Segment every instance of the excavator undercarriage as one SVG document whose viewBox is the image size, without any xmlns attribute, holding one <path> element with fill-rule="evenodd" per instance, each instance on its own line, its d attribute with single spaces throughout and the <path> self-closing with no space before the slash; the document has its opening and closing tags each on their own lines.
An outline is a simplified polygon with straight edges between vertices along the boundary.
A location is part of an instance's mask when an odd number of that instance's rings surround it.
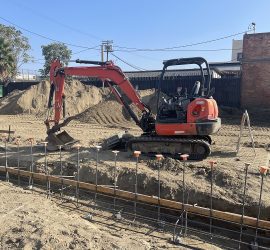
<svg viewBox="0 0 270 250">
<path fill-rule="evenodd" d="M 180 137 L 166 137 L 145 135 L 137 136 L 138 137 L 133 136 L 128 133 L 120 133 L 104 140 L 102 144 L 102 148 L 107 150 L 112 149 L 124 150 L 133 152 L 134 151 L 141 151 L 145 155 L 151 156 L 157 154 L 157 152 L 161 152 L 165 156 L 169 156 L 173 158 L 179 158 L 179 154 L 189 154 L 189 160 L 202 160 L 206 158 L 211 152 L 211 138 L 210 136 L 192 137 L 194 136 Z"/>
</svg>

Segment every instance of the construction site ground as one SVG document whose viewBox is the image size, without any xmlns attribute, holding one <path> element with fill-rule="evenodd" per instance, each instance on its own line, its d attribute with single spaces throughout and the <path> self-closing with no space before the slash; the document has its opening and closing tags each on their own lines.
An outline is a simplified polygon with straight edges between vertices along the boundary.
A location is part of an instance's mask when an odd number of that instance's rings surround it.
<svg viewBox="0 0 270 250">
<path fill-rule="evenodd" d="M 186 162 L 186 202 L 208 208 L 210 204 L 210 186 L 211 174 L 209 164 L 210 158 L 217 161 L 213 174 L 214 183 L 213 190 L 213 208 L 219 210 L 240 213 L 244 181 L 244 171 L 245 163 L 251 163 L 248 173 L 246 205 L 245 214 L 256 217 L 258 213 L 258 206 L 261 178 L 259 174 L 259 166 L 269 164 L 269 146 L 270 142 L 269 111 L 251 116 L 252 133 L 254 137 L 256 156 L 253 151 L 247 129 L 244 130 L 239 154 L 236 156 L 236 146 L 239 134 L 242 111 L 225 108 L 221 111 L 222 121 L 222 128 L 217 134 L 212 136 L 213 142 L 211 147 L 212 153 L 208 159 L 197 162 Z M 69 212 L 44 197 L 1 182 L 1 212 L 0 223 L 5 226 L 0 228 L 2 237 L 1 242 L 2 246 L 7 247 L 18 245 L 25 247 L 40 244 L 45 250 L 49 241 L 54 246 L 64 247 L 69 246 L 79 249 L 85 245 L 89 248 L 97 247 L 101 249 L 116 248 L 135 248 L 131 246 L 136 243 L 136 247 L 144 249 L 155 248 L 168 248 L 167 242 L 147 236 L 134 237 L 137 235 L 125 230 L 117 230 L 116 234 L 106 225 L 91 223 L 79 218 L 78 211 Z M 110 99 L 104 101 L 104 96 L 97 99 L 88 110 L 84 101 L 80 113 L 65 129 L 73 137 L 79 140 L 82 146 L 80 150 L 80 181 L 95 183 L 96 153 L 95 146 L 99 144 L 105 139 L 117 133 L 127 130 L 132 134 L 139 135 L 141 131 L 126 115 L 123 111 L 121 105 Z M 19 149 L 20 167 L 24 167 L 29 170 L 31 164 L 30 145 L 27 139 L 34 138 L 36 143 L 33 150 L 34 158 L 34 171 L 45 173 L 44 145 L 40 143 L 46 136 L 46 129 L 44 124 L 45 114 L 40 112 L 43 106 L 34 114 L 33 105 L 37 100 L 24 110 L 18 109 L 18 115 L 9 111 L 23 103 L 22 96 L 27 92 L 15 94 L 5 99 L 0 106 L 0 130 L 8 130 L 9 124 L 14 132 L 13 138 L 20 138 L 21 144 Z M 161 164 L 161 197 L 178 201 L 182 201 L 182 178 L 183 162 L 166 157 Z M 138 193 L 157 196 L 158 192 L 158 173 L 155 159 L 142 155 L 139 160 L 138 181 Z M 135 159 L 130 152 L 120 152 L 117 156 L 117 188 L 134 192 L 135 176 Z M 99 152 L 98 179 L 98 185 L 113 185 L 114 155 L 111 150 Z M 64 151 L 62 155 L 64 171 L 63 175 L 72 176 L 77 170 L 77 152 L 75 148 L 68 151 Z M 261 219 L 270 220 L 270 198 L 269 194 L 270 182 L 267 175 L 263 188 Z M 50 175 L 60 175 L 60 169 L 59 152 L 52 152 L 47 156 Z M 18 149 L 13 140 L 8 145 L 8 166 L 16 167 L 18 163 Z M 0 165 L 5 165 L 4 141 L 1 145 Z M 144 98 L 152 98 L 153 91 L 148 90 L 144 92 Z M 54 233 L 64 240 L 56 243 Z M 46 238 L 37 239 L 39 234 L 44 234 Z M 25 236 L 29 242 L 20 243 Z M 201 244 L 201 249 L 211 249 Z M 71 110 L 71 115 L 76 114 L 77 110 Z M 80 90 L 90 94 L 92 90 Z M 13 242 L 17 236 L 19 242 Z M 7 215 L 11 210 L 12 217 Z M 18 101 L 14 107 L 14 101 Z"/>
<path fill-rule="evenodd" d="M 193 235 L 182 240 L 182 246 L 177 246 L 171 243 L 172 235 L 170 232 L 163 232 L 156 230 L 151 230 L 148 224 L 138 223 L 130 223 L 130 221 L 122 221 L 113 220 L 110 213 L 100 210 L 87 209 L 81 206 L 78 209 L 75 204 L 62 202 L 61 200 L 52 198 L 47 200 L 45 193 L 35 192 L 18 187 L 6 182 L 0 181 L 0 221 L 1 225 L 0 232 L 1 238 L 0 245 L 1 249 L 85 249 L 185 249 L 189 248 L 204 249 L 222 249 L 214 245 L 205 242 L 203 238 Z M 85 219 L 85 215 L 90 212 L 95 215 L 92 220 Z M 217 244 L 221 244 L 220 240 Z"/>
</svg>

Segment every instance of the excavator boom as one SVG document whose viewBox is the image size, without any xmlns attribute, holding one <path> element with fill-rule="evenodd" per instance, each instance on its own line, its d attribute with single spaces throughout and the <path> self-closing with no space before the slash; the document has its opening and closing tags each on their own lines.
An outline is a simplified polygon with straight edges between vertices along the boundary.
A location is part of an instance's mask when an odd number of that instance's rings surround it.
<svg viewBox="0 0 270 250">
<path fill-rule="evenodd" d="M 45 121 L 48 136 L 47 139 L 49 142 L 48 149 L 55 150 L 57 146 L 71 144 L 76 141 L 65 132 L 65 131 L 59 134 L 56 134 L 60 129 L 68 124 L 74 117 L 69 117 L 61 123 L 60 122 L 63 113 L 63 118 L 65 118 L 65 97 L 64 93 L 65 77 L 68 76 L 84 76 L 95 77 L 105 82 L 107 82 L 112 92 L 127 110 L 137 125 L 141 127 L 140 120 L 130 108 L 123 97 L 123 93 L 143 114 L 149 114 L 150 112 L 149 108 L 143 103 L 137 93 L 128 79 L 119 67 L 115 66 L 112 61 L 106 62 L 101 62 L 81 60 L 75 60 L 79 63 L 85 63 L 98 65 L 99 66 L 84 67 L 63 67 L 58 59 L 52 62 L 50 70 L 50 80 L 51 86 L 48 104 L 48 109 L 54 108 L 54 116 L 51 120 L 48 116 Z M 54 100 L 54 106 L 53 103 L 53 98 Z"/>
</svg>

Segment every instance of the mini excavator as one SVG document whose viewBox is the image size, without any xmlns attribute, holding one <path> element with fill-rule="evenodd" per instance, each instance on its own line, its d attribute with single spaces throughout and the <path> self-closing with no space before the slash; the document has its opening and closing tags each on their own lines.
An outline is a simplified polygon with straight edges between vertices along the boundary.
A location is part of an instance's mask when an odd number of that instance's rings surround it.
<svg viewBox="0 0 270 250">
<path fill-rule="evenodd" d="M 57 150 L 60 145 L 64 148 L 68 147 L 77 141 L 65 131 L 61 131 L 74 117 L 65 118 L 65 104 L 64 85 L 66 76 L 75 76 L 94 77 L 106 82 L 110 89 L 120 103 L 124 106 L 135 123 L 141 128 L 142 132 L 141 136 L 122 135 L 108 139 L 104 145 L 109 149 L 113 148 L 121 144 L 127 150 L 137 150 L 147 154 L 154 154 L 159 153 L 173 157 L 179 156 L 178 153 L 185 153 L 189 154 L 189 160 L 201 160 L 207 158 L 211 151 L 210 147 L 211 143 L 211 139 L 210 135 L 215 133 L 221 128 L 221 120 L 218 116 L 218 107 L 216 102 L 213 98 L 214 89 L 211 89 L 211 75 L 208 63 L 204 58 L 200 57 L 173 59 L 165 61 L 158 85 L 157 92 L 157 113 L 155 116 L 149 107 L 143 103 L 133 86 L 120 68 L 110 61 L 105 62 L 81 60 L 76 60 L 76 63 L 90 64 L 95 66 L 71 67 L 63 67 L 59 60 L 52 61 L 50 72 L 50 81 L 51 85 L 48 106 L 48 111 L 54 109 L 54 119 L 50 118 L 49 111 L 45 121 L 47 132 L 48 150 Z M 176 93 L 166 98 L 162 93 L 162 87 L 164 83 L 164 78 L 168 67 L 179 65 L 189 65 L 194 64 L 199 67 L 201 76 L 201 81 L 196 81 L 190 93 L 178 87 Z M 130 106 L 131 103 L 137 107 L 141 112 L 141 118 L 137 116 Z M 61 116 L 65 119 L 60 124 Z"/>
</svg>

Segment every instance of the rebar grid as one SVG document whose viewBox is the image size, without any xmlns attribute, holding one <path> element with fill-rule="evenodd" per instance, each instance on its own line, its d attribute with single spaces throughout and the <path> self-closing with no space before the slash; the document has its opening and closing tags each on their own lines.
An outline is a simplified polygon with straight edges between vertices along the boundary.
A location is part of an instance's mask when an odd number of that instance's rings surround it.
<svg viewBox="0 0 270 250">
<path fill-rule="evenodd" d="M 247 238 L 254 237 L 254 244 L 257 240 L 264 241 L 268 240 L 270 246 L 270 239 L 259 235 L 259 232 L 267 231 L 269 230 L 261 230 L 258 225 L 260 215 L 262 188 L 265 175 L 261 174 L 260 198 L 259 199 L 257 221 L 254 235 L 243 232 L 243 226 L 250 228 L 254 228 L 243 224 L 245 197 L 245 191 L 247 179 L 247 168 L 246 166 L 244 193 L 241 218 L 241 223 L 229 222 L 225 220 L 214 218 L 212 214 L 213 205 L 212 201 L 213 191 L 213 162 L 210 162 L 211 168 L 211 175 L 210 216 L 201 216 L 210 220 L 210 229 L 207 233 L 207 223 L 194 220 L 189 218 L 185 208 L 185 161 L 182 157 L 184 161 L 183 172 L 183 184 L 182 211 L 180 215 L 176 216 L 170 213 L 179 213 L 180 211 L 176 209 L 166 208 L 162 207 L 160 203 L 161 194 L 160 171 L 160 162 L 161 158 L 157 159 L 158 163 L 158 185 L 157 189 L 158 197 L 158 205 L 144 203 L 137 200 L 137 193 L 138 183 L 137 179 L 139 162 L 137 157 L 136 161 L 135 180 L 135 198 L 133 202 L 133 213 L 131 209 L 132 205 L 128 205 L 116 204 L 117 201 L 132 203 L 131 200 L 122 198 L 116 196 L 116 175 L 117 155 L 119 152 L 114 151 L 115 156 L 114 161 L 115 161 L 114 174 L 114 195 L 112 196 L 98 192 L 98 173 L 99 153 L 100 147 L 96 146 L 96 158 L 95 191 L 93 192 L 83 190 L 83 193 L 90 193 L 94 196 L 94 207 L 88 201 L 88 207 L 98 208 L 112 211 L 114 216 L 116 210 L 121 211 L 123 215 L 132 217 L 138 221 L 146 221 L 160 225 L 162 216 L 163 229 L 168 226 L 172 228 L 173 239 L 175 240 L 176 230 L 181 230 L 177 237 L 184 237 L 187 235 L 187 231 L 199 233 L 205 236 L 209 236 L 209 243 L 214 243 L 212 239 L 221 239 L 235 242 L 239 244 L 239 250 L 242 245 L 250 246 L 249 242 L 243 241 L 243 236 Z M 71 201 L 73 199 L 67 199 L 64 197 L 63 190 L 66 189 L 66 194 L 69 194 L 68 187 L 64 187 L 63 180 L 65 179 L 63 176 L 63 171 L 61 150 L 60 146 L 60 165 L 61 169 L 60 173 L 61 177 L 61 188 L 53 189 L 50 182 L 47 158 L 48 154 L 47 149 L 47 144 L 44 142 L 44 151 L 46 182 L 46 194 L 47 198 L 58 198 L 58 193 L 63 200 Z M 76 206 L 79 210 L 79 204 L 86 205 L 81 201 L 84 197 L 88 200 L 92 200 L 88 195 L 86 198 L 84 194 L 79 194 L 79 171 L 80 167 L 79 148 L 77 146 L 77 182 L 75 195 L 76 201 Z M 34 181 L 33 144 L 31 143 L 30 153 L 31 155 L 31 164 L 30 168 L 31 176 L 28 181 L 28 187 L 32 186 L 32 190 L 34 190 Z M 22 181 L 20 161 L 20 145 L 18 142 L 17 147 L 17 181 L 18 185 L 23 185 Z M 224 222 L 228 224 L 241 226 L 239 231 L 213 225 L 213 222 L 218 222 L 216 221 Z M 6 181 L 12 180 L 8 170 L 7 142 L 5 139 L 5 177 Z M 219 235 L 217 232 L 218 230 L 222 232 L 236 233 L 240 235 L 239 240 Z M 147 211 L 151 211 L 152 214 L 157 207 L 157 217 L 151 216 L 144 216 Z M 146 206 L 151 209 L 138 208 L 138 205 Z M 113 202 L 103 201 L 104 197 L 108 200 L 113 198 Z M 185 232 L 183 235 L 182 230 L 185 222 Z M 195 215 L 199 217 L 199 215 L 191 212 L 188 213 L 191 215 Z M 106 208 L 104 204 L 108 205 L 114 208 Z M 266 247 L 260 246 L 260 249 L 270 249 Z M 180 226 L 178 224 L 180 218 L 182 222 Z M 35 182 L 35 187 L 41 186 Z M 97 200 L 97 194 L 99 194 L 99 200 Z M 173 242 L 177 244 L 177 240 Z M 167 213 L 161 211 L 167 211 Z"/>
<path fill-rule="evenodd" d="M 209 240 L 203 238 L 203 241 L 208 243 L 213 244 L 224 247 L 226 245 L 219 245 L 214 241 L 219 239 L 229 241 L 236 243 L 240 243 L 240 241 L 236 239 L 223 236 L 224 232 L 226 231 L 234 235 L 240 231 L 238 231 L 213 225 L 212 228 L 218 231 L 219 229 L 220 235 L 218 232 L 212 233 L 212 241 L 211 238 L 211 234 L 207 231 L 208 223 L 206 222 L 197 221 L 193 219 L 188 219 L 188 221 L 190 226 L 187 231 L 191 232 L 196 233 L 200 235 L 209 237 Z M 99 199 L 97 203 L 92 205 L 89 201 L 90 199 L 94 204 L 94 199 L 89 198 L 89 194 L 94 196 L 94 192 L 86 191 L 84 190 L 80 196 L 81 200 L 79 201 L 80 207 L 77 207 L 77 210 L 80 210 L 82 206 L 89 208 L 94 208 L 94 211 L 109 211 L 113 213 L 113 208 L 108 208 L 107 206 L 111 207 L 112 203 L 107 201 L 107 198 L 111 198 L 113 197 L 102 194 L 99 194 L 99 197 L 105 197 L 105 199 Z M 153 214 L 153 209 L 149 209 L 137 208 L 137 211 L 141 212 L 141 214 L 137 213 L 137 221 L 144 223 L 150 223 L 149 228 L 149 229 L 153 231 L 157 228 L 155 226 L 158 222 L 158 221 Z M 117 205 L 119 209 L 123 211 L 123 216 L 127 216 L 126 220 L 132 223 L 132 219 L 134 215 L 132 212 L 132 201 L 123 199 L 117 198 L 117 200 L 121 200 L 130 203 L 130 205 Z M 160 215 L 164 217 L 164 218 L 168 217 L 168 220 L 164 222 L 164 231 L 170 231 L 172 235 L 174 230 L 175 224 L 169 221 L 172 221 L 178 219 L 178 217 L 170 214 L 161 212 Z M 58 201 L 61 196 L 59 187 L 51 190 L 51 199 L 54 198 Z M 42 184 L 35 183 L 35 187 L 34 191 L 39 193 L 44 194 L 44 183 Z M 66 203 L 74 204 L 72 196 L 68 196 L 62 198 L 63 204 L 68 204 Z M 240 223 L 230 222 L 218 219 L 214 219 L 213 221 L 223 221 L 230 224 L 240 226 Z M 258 236 L 257 239 L 266 241 L 270 243 L 270 239 L 262 236 Z M 250 238 L 254 238 L 254 234 L 243 233 L 242 235 Z M 246 246 L 250 246 L 250 243 L 241 240 L 241 244 Z M 10 181 L 16 183 L 17 178 L 10 176 Z M 21 185 L 27 186 L 27 179 L 21 181 Z M 147 216 L 141 215 L 146 213 L 146 212 L 151 213 L 153 218 Z M 150 205 L 146 204 L 151 208 L 152 207 L 157 208 L 157 205 Z M 268 247 L 260 246 L 260 249 L 269 249 Z M 181 230 L 182 226 L 177 225 L 177 230 Z M 168 210 L 177 211 L 177 210 L 166 208 L 163 210 Z M 139 202 L 136 204 L 146 205 L 145 203 Z M 262 230 L 268 233 L 270 233 L 270 230 Z M 227 245 L 225 249 L 236 249 L 228 247 Z M 72 195 L 72 188 L 68 193 Z M 253 227 L 246 226 L 247 228 L 254 229 Z M 192 233 L 187 236 L 192 238 Z M 194 215 L 200 217 L 196 214 L 188 213 Z M 2 175 L 2 180 L 6 180 L 5 179 Z M 124 220 L 120 220 L 124 222 Z M 45 193 L 46 195 L 46 188 Z"/>
</svg>

